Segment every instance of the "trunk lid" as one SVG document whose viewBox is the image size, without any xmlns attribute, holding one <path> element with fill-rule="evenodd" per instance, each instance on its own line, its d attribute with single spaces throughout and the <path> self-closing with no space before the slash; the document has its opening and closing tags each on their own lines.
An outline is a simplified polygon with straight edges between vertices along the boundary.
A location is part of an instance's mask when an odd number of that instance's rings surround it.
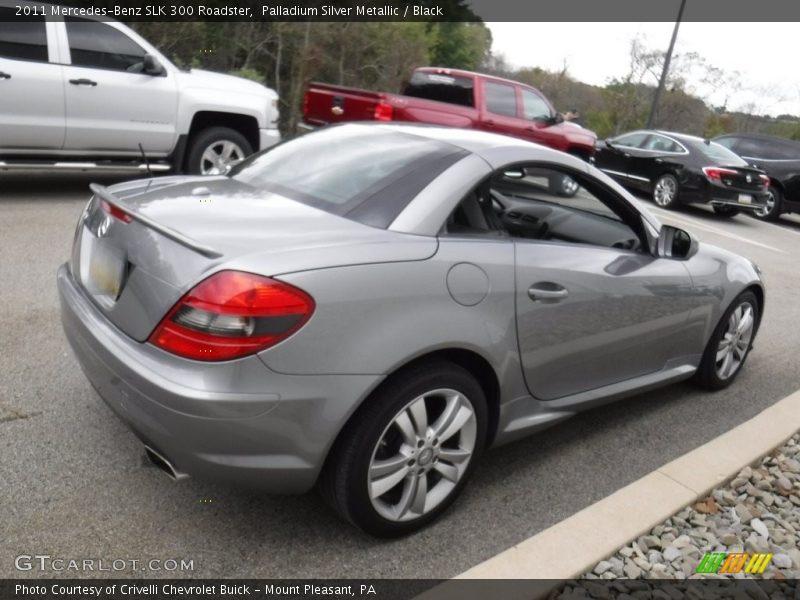
<svg viewBox="0 0 800 600">
<path fill-rule="evenodd" d="M 136 340 L 144 341 L 177 300 L 194 285 L 222 267 L 253 271 L 268 276 L 312 268 L 322 268 L 385 260 L 423 260 L 436 252 L 436 240 L 392 232 L 367 226 L 300 203 L 280 195 L 256 189 L 226 177 L 167 177 L 118 185 L 107 189 L 93 185 L 95 194 L 78 222 L 71 260 L 72 272 L 89 296 L 115 325 Z"/>
<path fill-rule="evenodd" d="M 766 190 L 764 184 L 760 178 L 762 172 L 757 169 L 748 167 L 736 166 L 728 167 L 721 167 L 722 171 L 721 176 L 721 182 L 725 188 L 729 188 L 733 190 L 754 193 L 764 193 Z"/>
</svg>

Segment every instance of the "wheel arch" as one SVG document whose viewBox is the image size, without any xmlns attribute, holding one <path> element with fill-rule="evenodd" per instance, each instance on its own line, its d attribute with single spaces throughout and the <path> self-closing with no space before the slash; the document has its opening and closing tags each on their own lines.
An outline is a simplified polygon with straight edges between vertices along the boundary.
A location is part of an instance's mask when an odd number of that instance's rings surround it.
<svg viewBox="0 0 800 600">
<path fill-rule="evenodd" d="M 757 329 L 763 317 L 765 305 L 765 293 L 764 289 L 762 285 L 757 283 L 751 283 L 742 291 L 750 291 L 754 293 L 759 304 Z"/>
<path fill-rule="evenodd" d="M 365 396 L 352 411 L 340 429 L 333 442 L 328 447 L 320 474 L 328 468 L 331 457 L 335 454 L 334 450 L 342 437 L 358 414 L 381 390 L 389 381 L 400 375 L 405 371 L 423 363 L 440 360 L 453 363 L 463 368 L 473 376 L 482 388 L 486 397 L 488 418 L 485 448 L 490 447 L 496 436 L 500 412 L 500 383 L 496 372 L 487 359 L 473 350 L 455 347 L 451 347 L 430 351 L 415 357 L 396 367 L 372 389 Z"/>
<path fill-rule="evenodd" d="M 203 130 L 213 127 L 227 127 L 236 131 L 245 137 L 250 144 L 254 152 L 259 151 L 259 126 L 258 121 L 255 117 L 245 114 L 202 110 L 195 113 L 191 122 L 188 134 L 190 146 L 194 137 Z"/>
</svg>

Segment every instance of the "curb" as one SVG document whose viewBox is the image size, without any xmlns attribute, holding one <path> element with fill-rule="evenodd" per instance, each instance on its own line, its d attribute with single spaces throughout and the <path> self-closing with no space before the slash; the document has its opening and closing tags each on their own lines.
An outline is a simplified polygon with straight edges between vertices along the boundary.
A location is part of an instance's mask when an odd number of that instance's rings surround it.
<svg viewBox="0 0 800 600">
<path fill-rule="evenodd" d="M 743 468 L 756 462 L 775 448 L 786 442 L 800 427 L 800 390 L 779 401 L 744 423 L 652 472 L 581 511 L 458 575 L 455 579 L 550 579 L 539 592 L 544 594 L 564 580 L 576 578 L 593 568 L 597 563 L 693 502 L 706 496 L 710 491 L 732 478 Z"/>
</svg>

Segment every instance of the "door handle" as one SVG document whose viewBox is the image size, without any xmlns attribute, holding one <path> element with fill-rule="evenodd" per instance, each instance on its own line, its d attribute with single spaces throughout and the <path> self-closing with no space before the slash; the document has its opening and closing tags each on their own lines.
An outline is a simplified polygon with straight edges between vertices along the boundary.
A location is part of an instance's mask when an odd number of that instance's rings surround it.
<svg viewBox="0 0 800 600">
<path fill-rule="evenodd" d="M 79 79 L 70 79 L 68 83 L 75 85 L 87 85 L 92 87 L 97 86 L 97 82 L 84 78 Z"/>
<path fill-rule="evenodd" d="M 556 300 L 565 298 L 569 295 L 567 289 L 552 283 L 542 283 L 540 284 L 535 284 L 529 288 L 528 293 L 529 298 L 534 301 L 545 300 Z M 548 287 L 538 287 L 546 285 Z"/>
<path fill-rule="evenodd" d="M 11 77 L 11 75 L 0 71 L 0 79 L 10 79 Z"/>
</svg>

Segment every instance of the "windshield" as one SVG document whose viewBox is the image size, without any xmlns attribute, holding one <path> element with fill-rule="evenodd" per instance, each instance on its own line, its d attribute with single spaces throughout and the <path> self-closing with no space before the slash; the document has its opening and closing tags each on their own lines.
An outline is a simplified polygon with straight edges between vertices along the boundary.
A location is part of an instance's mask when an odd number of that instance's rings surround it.
<svg viewBox="0 0 800 600">
<path fill-rule="evenodd" d="M 296 138 L 240 163 L 231 173 L 232 178 L 253 187 L 278 193 L 335 214 L 346 216 L 372 225 L 387 227 L 408 202 L 442 171 L 467 153 L 463 150 L 445 143 L 401 132 L 382 130 L 371 126 L 347 125 L 327 128 Z"/>
</svg>

